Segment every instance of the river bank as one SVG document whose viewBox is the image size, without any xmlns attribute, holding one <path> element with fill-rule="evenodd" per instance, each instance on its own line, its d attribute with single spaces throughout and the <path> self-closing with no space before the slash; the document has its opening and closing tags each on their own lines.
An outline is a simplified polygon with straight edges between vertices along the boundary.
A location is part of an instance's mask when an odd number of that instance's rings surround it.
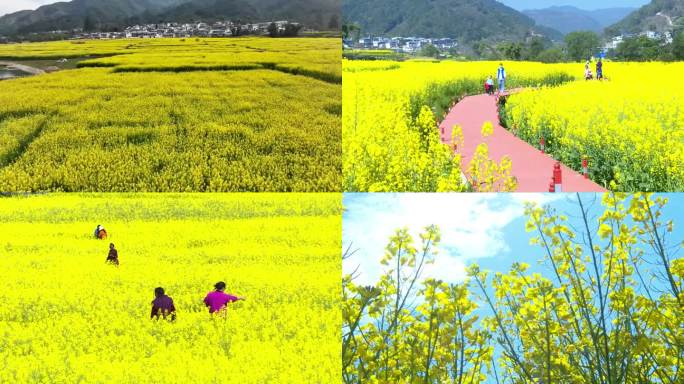
<svg viewBox="0 0 684 384">
<path fill-rule="evenodd" d="M 12 62 L 0 61 L 0 80 L 6 80 L 21 77 L 37 75 L 43 74 L 46 72 L 44 70 L 23 64 Z"/>
</svg>

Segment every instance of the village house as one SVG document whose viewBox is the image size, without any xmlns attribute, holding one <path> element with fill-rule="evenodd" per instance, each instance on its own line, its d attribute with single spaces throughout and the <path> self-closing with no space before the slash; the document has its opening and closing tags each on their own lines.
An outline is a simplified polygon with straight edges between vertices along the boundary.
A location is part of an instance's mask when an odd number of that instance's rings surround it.
<svg viewBox="0 0 684 384">
<path fill-rule="evenodd" d="M 348 39 L 344 42 L 346 47 L 362 49 L 381 49 L 392 50 L 396 52 L 411 53 L 416 53 L 423 47 L 429 44 L 433 45 L 441 51 L 447 51 L 457 46 L 455 39 L 449 38 L 433 38 L 411 37 L 394 37 L 390 38 L 384 37 L 375 37 L 368 36 L 359 39 L 356 43 L 352 40 Z"/>
<path fill-rule="evenodd" d="M 664 33 L 653 31 L 647 31 L 637 34 L 624 34 L 619 36 L 615 36 L 605 44 L 604 49 L 616 49 L 624 40 L 628 38 L 632 38 L 636 36 L 643 36 L 649 39 L 654 40 L 662 40 L 666 44 L 671 44 L 673 41 L 673 37 L 672 33 L 668 31 Z"/>
<path fill-rule="evenodd" d="M 293 24 L 298 25 L 298 23 L 293 23 L 285 20 L 271 22 L 249 23 L 245 24 L 228 21 L 219 21 L 211 24 L 202 22 L 192 23 L 168 23 L 135 25 L 127 27 L 121 32 L 96 32 L 88 33 L 81 31 L 73 31 L 74 38 L 79 39 L 110 39 L 133 38 L 179 38 L 202 37 L 229 37 L 236 34 L 243 35 L 268 35 L 270 24 L 275 24 L 278 32 L 283 32 L 288 24 Z"/>
</svg>

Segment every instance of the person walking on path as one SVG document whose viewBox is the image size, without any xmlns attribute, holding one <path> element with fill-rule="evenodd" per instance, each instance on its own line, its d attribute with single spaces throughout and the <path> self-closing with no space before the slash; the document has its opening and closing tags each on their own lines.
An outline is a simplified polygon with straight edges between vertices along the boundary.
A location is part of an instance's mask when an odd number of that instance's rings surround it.
<svg viewBox="0 0 684 384">
<path fill-rule="evenodd" d="M 499 85 L 499 92 L 501 93 L 505 92 L 505 86 L 506 74 L 505 69 L 502 62 L 500 65 L 497 71 L 497 78 Z"/>
<path fill-rule="evenodd" d="M 603 64 L 601 58 L 599 58 L 596 64 L 596 79 L 598 80 L 602 80 L 603 78 L 603 74 L 602 70 Z"/>
<path fill-rule="evenodd" d="M 588 59 L 585 64 L 585 68 L 584 75 L 585 80 L 593 79 L 593 77 L 590 64 L 590 60 Z"/>
<path fill-rule="evenodd" d="M 108 257 L 107 255 L 106 263 L 115 264 L 113 265 L 119 266 L 118 252 L 115 247 L 114 243 L 110 243 Z"/>
<path fill-rule="evenodd" d="M 487 87 L 486 88 L 487 92 L 489 95 L 493 95 L 494 93 L 494 83 L 492 77 L 493 76 L 489 76 L 486 82 Z"/>
<path fill-rule="evenodd" d="M 205 305 L 209 308 L 209 313 L 211 314 L 223 311 L 227 309 L 227 304 L 241 300 L 245 300 L 245 297 L 239 297 L 225 293 L 226 284 L 221 281 L 214 285 L 215 290 L 207 294 L 204 300 Z"/>
<path fill-rule="evenodd" d="M 170 320 L 174 321 L 176 317 L 176 310 L 173 301 L 173 299 L 166 295 L 164 290 L 161 286 L 154 289 L 155 298 L 152 302 L 151 319 L 159 319 L 161 315 L 162 319 L 167 319 L 167 316 L 170 316 Z"/>
</svg>

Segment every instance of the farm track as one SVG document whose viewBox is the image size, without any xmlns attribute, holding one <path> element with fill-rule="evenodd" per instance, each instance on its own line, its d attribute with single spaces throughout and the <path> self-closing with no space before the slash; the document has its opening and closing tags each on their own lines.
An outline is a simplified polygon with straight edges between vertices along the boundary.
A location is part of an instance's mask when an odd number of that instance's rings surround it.
<svg viewBox="0 0 684 384">
<path fill-rule="evenodd" d="M 493 134 L 484 140 L 488 145 L 490 157 L 498 163 L 506 155 L 512 160 L 511 174 L 516 177 L 518 184 L 516 192 L 547 192 L 553 173 L 553 168 L 556 160 L 520 139 L 499 124 L 495 97 L 485 94 L 466 97 L 454 106 L 440 125 L 441 141 L 445 144 L 450 145 L 452 134 L 452 126 L 459 125 L 463 132 L 464 146 L 458 151 L 462 156 L 463 172 L 467 172 L 466 166 L 472 159 L 478 145 L 483 142 L 481 131 L 482 125 L 488 121 L 492 122 L 494 129 Z M 563 192 L 605 192 L 605 189 L 566 166 L 562 164 L 563 184 Z"/>
</svg>

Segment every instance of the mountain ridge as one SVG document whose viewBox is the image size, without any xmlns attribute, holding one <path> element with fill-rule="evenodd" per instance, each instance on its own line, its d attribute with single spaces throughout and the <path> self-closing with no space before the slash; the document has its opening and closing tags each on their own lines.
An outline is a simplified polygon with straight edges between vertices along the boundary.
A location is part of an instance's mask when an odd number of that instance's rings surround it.
<svg viewBox="0 0 684 384">
<path fill-rule="evenodd" d="M 230 17 L 248 21 L 263 21 L 281 19 L 299 22 L 322 29 L 330 28 L 333 18 L 337 18 L 337 27 L 330 29 L 339 29 L 340 9 L 340 0 L 193 0 L 182 4 L 157 16 L 166 21 L 191 21 L 199 19 L 207 20 Z"/>
<path fill-rule="evenodd" d="M 538 25 L 530 18 L 512 8 L 493 0 L 344 0 L 342 6 L 345 21 L 358 24 L 365 33 L 395 36 L 450 37 L 467 43 L 487 39 L 510 40 L 522 40 L 537 32 L 554 38 L 559 33 Z"/>
<path fill-rule="evenodd" d="M 602 32 L 607 27 L 618 22 L 636 10 L 638 8 L 624 7 L 615 7 L 592 10 L 587 10 L 572 6 L 552 6 L 547 8 L 522 10 L 522 13 L 532 18 L 537 24 L 556 29 L 564 34 L 575 31 L 586 30 L 597 32 Z"/>
<path fill-rule="evenodd" d="M 684 1 L 680 0 L 652 0 L 650 3 L 643 6 L 622 20 L 606 28 L 605 32 L 609 36 L 614 36 L 625 33 L 638 33 L 648 31 L 661 32 L 665 32 L 684 29 Z"/>
<path fill-rule="evenodd" d="M 113 30 L 120 29 L 133 23 L 150 23 L 180 21 L 207 21 L 223 19 L 239 19 L 247 22 L 266 21 L 270 19 L 283 19 L 299 22 L 317 28 L 324 29 L 332 24 L 335 17 L 339 20 L 340 0 L 73 0 L 45 5 L 33 10 L 15 12 L 0 17 L 0 34 L 22 34 L 60 30 L 69 30 L 91 26 L 98 30 Z"/>
<path fill-rule="evenodd" d="M 165 8 L 180 4 L 181 0 L 75 0 L 67 2 L 59 2 L 41 6 L 35 10 L 20 11 L 0 17 L 0 33 L 10 34 L 15 33 L 25 33 L 56 30 L 71 29 L 83 27 L 87 18 L 100 20 L 107 27 L 111 24 L 116 24 L 136 15 L 146 12 L 158 12 Z"/>
</svg>

